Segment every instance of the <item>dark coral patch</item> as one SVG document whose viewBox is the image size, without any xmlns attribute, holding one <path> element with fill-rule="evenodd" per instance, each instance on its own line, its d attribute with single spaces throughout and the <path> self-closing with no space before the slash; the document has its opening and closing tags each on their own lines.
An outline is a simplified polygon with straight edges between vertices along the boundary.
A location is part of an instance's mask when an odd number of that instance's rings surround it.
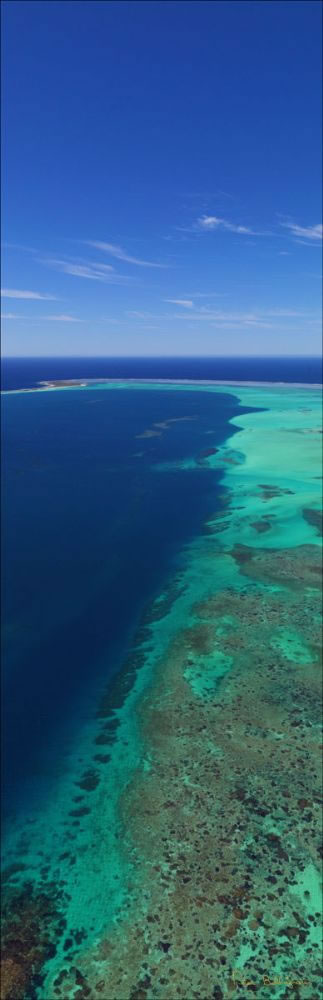
<svg viewBox="0 0 323 1000">
<path fill-rule="evenodd" d="M 264 500 L 267 500 L 285 495 L 293 495 L 295 492 L 288 488 L 283 488 L 276 485 L 263 484 L 259 484 L 262 491 L 262 496 Z"/>
<path fill-rule="evenodd" d="M 96 789 L 99 783 L 99 776 L 97 772 L 92 769 L 90 769 L 84 773 L 80 781 L 76 783 L 79 788 L 86 791 L 92 791 Z"/>
<path fill-rule="evenodd" d="M 1 877 L 1 882 L 3 887 L 8 882 L 10 882 L 16 878 L 21 872 L 25 870 L 26 865 L 22 863 L 13 863 L 9 866 L 3 870 Z"/>
<path fill-rule="evenodd" d="M 197 460 L 198 464 L 202 465 L 204 464 L 206 459 L 217 453 L 218 449 L 216 448 L 211 447 L 206 449 L 205 449 L 199 453 L 198 458 Z"/>
<path fill-rule="evenodd" d="M 11 889 L 2 894 L 2 955 L 1 996 L 2 1000 L 15 1000 L 19 997 L 34 995 L 34 988 L 42 983 L 41 972 L 44 963 L 55 955 L 58 940 L 63 932 L 60 909 L 63 893 L 51 884 L 46 887 L 46 892 L 37 891 L 31 883 L 26 883 L 19 891 Z"/>
<path fill-rule="evenodd" d="M 271 523 L 269 520 L 261 519 L 261 520 L 251 523 L 251 527 L 259 534 L 267 532 L 271 527 Z"/>
<path fill-rule="evenodd" d="M 243 564 L 250 561 L 254 553 L 254 550 L 248 546 L 241 544 L 236 544 L 233 549 L 231 553 L 233 557 L 238 564 Z"/>
<path fill-rule="evenodd" d="M 96 718 L 111 718 L 111 726 L 114 722 L 114 727 L 115 727 L 117 720 L 113 718 L 113 705 L 111 695 L 111 690 L 107 690 L 101 698 L 98 709 L 96 713 Z"/>
<path fill-rule="evenodd" d="M 89 814 L 90 810 L 88 807 L 84 806 L 85 807 L 80 807 L 76 809 L 70 811 L 69 815 L 76 817 L 81 817 L 85 815 Z"/>
<path fill-rule="evenodd" d="M 323 516 L 322 511 L 317 510 L 310 508 L 303 508 L 302 514 L 304 518 L 308 523 L 316 528 L 318 536 L 322 536 L 323 532 Z"/>
<path fill-rule="evenodd" d="M 213 631 L 209 624 L 200 623 L 187 630 L 182 634 L 189 648 L 193 653 L 206 654 L 212 650 L 213 640 L 214 640 Z"/>
<path fill-rule="evenodd" d="M 94 742 L 95 744 L 100 746 L 101 745 L 105 746 L 106 745 L 111 744 L 112 740 L 111 734 L 103 730 L 95 739 Z"/>
</svg>

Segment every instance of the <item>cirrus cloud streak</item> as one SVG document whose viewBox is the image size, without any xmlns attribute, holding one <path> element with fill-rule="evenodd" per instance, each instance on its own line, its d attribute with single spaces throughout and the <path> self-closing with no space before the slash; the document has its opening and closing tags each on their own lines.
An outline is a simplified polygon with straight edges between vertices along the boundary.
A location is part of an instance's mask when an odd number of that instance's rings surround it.
<svg viewBox="0 0 323 1000">
<path fill-rule="evenodd" d="M 134 257 L 130 255 L 119 246 L 117 245 L 100 241 L 85 241 L 87 245 L 100 250 L 109 254 L 116 259 L 141 267 L 154 268 L 162 269 L 167 267 L 167 264 L 149 261 Z"/>
<path fill-rule="evenodd" d="M 57 297 L 55 295 L 47 294 L 42 293 L 33 291 L 27 291 L 15 289 L 9 289 L 5 288 L 1 290 L 1 297 L 6 298 L 20 299 L 24 300 L 28 300 L 57 301 Z"/>
</svg>

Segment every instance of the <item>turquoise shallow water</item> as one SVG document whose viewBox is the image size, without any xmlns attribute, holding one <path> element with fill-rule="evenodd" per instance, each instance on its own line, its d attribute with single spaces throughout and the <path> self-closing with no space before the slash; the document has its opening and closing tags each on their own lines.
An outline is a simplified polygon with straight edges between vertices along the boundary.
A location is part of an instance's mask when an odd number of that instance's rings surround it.
<svg viewBox="0 0 323 1000">
<path fill-rule="evenodd" d="M 126 1000 L 141 988 L 141 996 L 172 997 L 170 982 L 160 963 L 166 959 L 151 928 L 143 952 L 138 943 L 150 914 L 161 913 L 167 897 L 168 935 L 186 906 L 190 948 L 196 935 L 196 894 L 205 895 L 204 882 L 216 844 L 206 850 L 194 895 L 182 901 L 175 848 L 190 854 L 185 884 L 194 883 L 197 842 L 191 839 L 196 823 L 210 833 L 217 816 L 216 802 L 211 805 L 212 780 L 204 787 L 203 771 L 208 754 L 226 770 L 233 752 L 216 717 L 218 696 L 223 697 L 222 718 L 238 729 L 247 708 L 234 709 L 236 676 L 242 697 L 247 671 L 250 715 L 248 722 L 249 759 L 241 769 L 265 785 L 275 780 L 269 766 L 258 780 L 253 757 L 266 746 L 259 714 L 264 703 L 269 742 L 278 747 L 290 723 L 278 716 L 273 697 L 256 688 L 268 668 L 268 650 L 282 672 L 278 685 L 289 684 L 289 670 L 308 670 L 308 685 L 312 683 L 311 667 L 317 662 L 317 592 L 318 515 L 320 503 L 320 396 L 315 390 L 235 388 L 241 407 L 231 417 L 236 434 L 220 443 L 219 420 L 225 392 L 217 388 L 120 385 L 119 389 L 110 386 L 27 395 L 24 404 L 36 400 L 44 415 L 51 400 L 65 410 L 62 432 L 74 398 L 105 406 L 116 397 L 122 406 L 147 399 L 147 409 L 136 438 L 136 462 L 145 456 L 161 502 L 153 517 L 163 518 L 168 494 L 181 496 L 176 533 L 183 527 L 181 546 L 168 549 L 167 571 L 156 580 L 155 598 L 144 620 L 118 687 L 112 693 L 111 682 L 96 714 L 98 692 L 91 686 L 93 713 L 84 712 L 68 733 L 61 726 L 63 752 L 50 787 L 21 826 L 21 811 L 11 814 L 6 864 L 27 866 L 8 873 L 8 890 L 12 909 L 24 914 L 22 930 L 33 912 L 43 950 L 39 964 L 42 981 L 32 987 L 40 997 L 89 995 Z M 178 943 L 167 968 L 176 978 L 176 995 L 186 997 L 193 984 L 197 996 L 206 997 L 236 970 L 250 970 L 250 961 L 263 963 L 251 973 L 292 970 L 296 962 L 304 966 L 304 948 L 294 954 L 283 947 L 279 959 L 268 959 L 269 926 L 259 925 L 255 949 L 255 927 L 228 932 L 230 969 L 222 970 L 214 943 L 210 966 L 183 965 L 182 948 Z M 305 893 L 317 894 L 317 866 L 302 832 L 297 843 L 299 876 L 288 891 L 298 893 L 299 919 L 304 920 Z M 236 849 L 239 825 L 226 798 L 227 779 L 217 789 L 217 799 L 230 832 L 236 873 L 255 829 L 254 822 Z M 267 842 L 280 846 L 285 824 L 278 788 L 264 824 Z M 232 862 L 220 856 L 207 891 L 211 910 L 201 931 L 204 950 L 213 920 L 219 921 L 216 875 Z M 43 940 L 44 913 L 50 912 L 51 946 Z M 197 512 L 188 532 L 184 507 Z M 145 516 L 151 515 L 155 492 L 151 489 Z M 173 859 L 164 855 L 163 842 L 172 843 Z M 25 946 L 26 976 L 33 949 Z M 23 896 L 23 887 L 31 876 L 34 888 Z M 257 877 L 259 892 L 266 875 L 263 866 Z M 245 652 L 245 635 L 252 636 L 251 650 Z M 178 801 L 179 815 L 171 820 L 174 801 Z M 227 914 L 224 909 L 220 919 L 227 934 Z M 88 604 L 82 604 L 77 621 L 87 613 Z M 310 738 L 316 723 L 309 714 Z M 229 786 L 236 767 L 235 758 L 231 764 Z M 240 757 L 245 735 L 239 732 Z M 232 392 L 227 389 L 227 402 L 232 408 Z M 300 599 L 308 618 L 300 617 Z M 255 647 L 262 666 L 256 670 Z M 304 697 L 304 707 L 309 704 L 310 687 Z M 172 712 L 177 712 L 175 729 L 171 725 Z M 290 879 L 285 851 L 285 879 Z M 70 528 L 76 510 L 71 502 Z M 284 987 L 275 987 L 275 995 L 282 996 Z M 104 664 L 96 676 L 104 679 Z M 131 947 L 131 964 L 124 956 Z"/>
</svg>

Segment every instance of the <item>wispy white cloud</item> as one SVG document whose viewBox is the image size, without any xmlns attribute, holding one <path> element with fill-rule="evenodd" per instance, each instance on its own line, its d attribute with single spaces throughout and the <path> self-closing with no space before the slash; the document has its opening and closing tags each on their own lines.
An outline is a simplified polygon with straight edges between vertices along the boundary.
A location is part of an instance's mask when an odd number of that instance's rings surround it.
<svg viewBox="0 0 323 1000">
<path fill-rule="evenodd" d="M 222 229 L 242 235 L 263 235 L 265 234 L 256 232 L 248 227 L 232 223 L 225 219 L 211 215 L 204 215 L 197 220 L 198 228 L 207 231 Z"/>
<path fill-rule="evenodd" d="M 77 323 L 84 321 L 79 318 L 71 315 L 63 314 L 58 315 L 52 314 L 54 315 L 48 315 L 40 318 L 49 321 L 64 322 L 68 322 Z"/>
<path fill-rule="evenodd" d="M 192 300 L 190 299 L 167 299 L 163 301 L 183 307 L 187 309 L 192 309 L 194 304 Z"/>
<path fill-rule="evenodd" d="M 86 262 L 81 262 L 68 259 L 41 258 L 40 262 L 62 273 L 73 276 L 90 280 L 94 280 L 112 284 L 124 284 L 134 279 L 128 276 L 116 273 L 112 265 L 88 261 Z"/>
<path fill-rule="evenodd" d="M 148 261 L 131 256 L 119 246 L 114 244 L 98 241 L 85 241 L 86 245 L 93 247 L 109 254 L 116 259 L 141 267 L 156 268 L 165 268 L 169 266 L 167 264 Z"/>
<path fill-rule="evenodd" d="M 284 308 L 268 309 L 260 310 L 256 308 L 248 311 L 225 311 L 215 310 L 208 307 L 195 308 L 183 312 L 178 312 L 162 314 L 156 314 L 145 311 L 133 310 L 126 313 L 127 317 L 136 321 L 156 321 L 160 323 L 181 322 L 200 324 L 206 324 L 221 329 L 242 329 L 249 328 L 269 329 L 273 328 L 280 329 L 286 329 L 286 321 L 293 320 L 293 327 L 300 322 L 306 322 L 306 325 L 312 325 L 320 322 L 320 318 L 312 313 Z"/>
<path fill-rule="evenodd" d="M 203 292 L 194 292 L 184 292 L 185 298 L 194 300 L 197 299 L 207 299 L 227 297 L 228 293 L 226 292 Z"/>
<path fill-rule="evenodd" d="M 319 319 L 312 313 L 294 309 L 283 308 L 267 309 L 255 309 L 244 312 L 229 312 L 209 309 L 203 306 L 201 309 L 193 313 L 186 315 L 182 314 L 181 319 L 191 320 L 191 319 L 209 322 L 221 322 L 264 327 L 271 326 L 278 321 L 280 322 L 289 319 L 296 321 L 316 322 Z"/>
<path fill-rule="evenodd" d="M 195 292 L 193 293 L 184 293 L 185 297 L 181 298 L 171 299 L 165 299 L 164 302 L 172 304 L 188 309 L 194 309 L 194 301 L 197 299 L 207 299 L 227 297 L 227 293 L 223 293 L 211 292 L 207 293 Z"/>
<path fill-rule="evenodd" d="M 146 320 L 147 319 L 165 319 L 167 316 L 151 314 L 147 311 L 133 310 L 127 310 L 125 314 L 127 317 Z"/>
<path fill-rule="evenodd" d="M 290 231 L 291 235 L 303 241 L 308 241 L 316 243 L 322 241 L 323 235 L 323 228 L 322 224 L 304 227 L 292 222 L 282 222 L 281 225 Z"/>
<path fill-rule="evenodd" d="M 269 316 L 283 318 L 305 319 L 309 319 L 313 318 L 313 314 L 306 311 L 302 311 L 293 309 L 283 308 L 277 308 L 272 310 L 267 310 L 266 313 Z"/>
<path fill-rule="evenodd" d="M 93 322 L 95 322 L 107 324 L 121 325 L 121 320 L 114 317 L 106 317 L 102 316 L 97 320 Z"/>
<path fill-rule="evenodd" d="M 268 318 L 266 314 L 262 314 L 255 312 L 247 312 L 243 313 L 218 311 L 202 307 L 200 310 L 186 314 L 178 314 L 177 318 L 181 320 L 191 321 L 221 325 L 228 327 L 249 326 L 268 327 L 272 327 L 272 321 Z"/>
<path fill-rule="evenodd" d="M 256 319 L 250 319 L 248 320 L 244 319 L 236 320 L 220 320 L 210 323 L 211 327 L 216 329 L 231 330 L 236 330 L 249 328 L 266 329 L 271 329 L 275 326 L 273 323 Z"/>
<path fill-rule="evenodd" d="M 84 240 L 76 242 L 82 242 L 82 245 L 91 247 L 100 250 L 121 261 L 143 267 L 162 269 L 168 268 L 170 264 L 144 260 L 133 256 L 127 253 L 123 248 L 116 244 L 99 241 Z M 19 244 L 1 243 L 2 246 L 9 249 L 15 249 L 36 254 L 41 252 L 35 248 L 24 246 Z M 78 263 L 76 258 L 66 258 L 64 253 L 64 260 Z M 98 263 L 97 268 L 102 268 L 105 266 Z M 41 263 L 45 262 L 45 258 L 42 258 Z M 91 268 L 91 262 L 87 262 Z M 47 260 L 52 259 L 48 257 Z"/>
<path fill-rule="evenodd" d="M 18 314 L 14 313 L 1 313 L 1 320 L 12 320 L 27 319 L 27 317 L 26 316 L 22 316 Z"/>
<path fill-rule="evenodd" d="M 35 248 L 24 246 L 26 245 L 7 243 L 8 242 L 4 242 L 0 245 L 7 249 L 19 250 L 20 251 L 31 253 L 35 253 L 37 252 Z"/>
<path fill-rule="evenodd" d="M 13 289 L 1 289 L 1 297 L 8 298 L 30 300 L 57 300 L 56 296 L 50 294 L 46 294 L 38 292 Z"/>
<path fill-rule="evenodd" d="M 65 322 L 79 323 L 84 321 L 76 317 L 65 314 L 58 314 L 38 316 L 28 316 L 20 314 L 12 313 L 1 313 L 1 319 L 12 320 L 21 320 L 29 322 L 42 322 L 46 321 Z"/>
</svg>

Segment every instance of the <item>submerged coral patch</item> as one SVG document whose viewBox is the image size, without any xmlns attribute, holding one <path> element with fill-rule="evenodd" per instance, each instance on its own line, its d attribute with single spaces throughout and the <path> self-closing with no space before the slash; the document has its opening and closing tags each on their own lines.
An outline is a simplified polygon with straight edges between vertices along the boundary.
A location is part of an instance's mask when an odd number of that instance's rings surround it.
<svg viewBox="0 0 323 1000">
<path fill-rule="evenodd" d="M 44 981 L 41 972 L 44 963 L 55 955 L 58 940 L 62 935 L 65 925 L 63 913 L 64 892 L 49 883 L 43 891 L 27 882 L 18 889 L 3 885 L 2 894 L 2 937 L 1 960 L 1 1000 L 14 1000 L 35 995 L 34 990 Z"/>
<path fill-rule="evenodd" d="M 314 526 L 317 530 L 318 535 L 322 536 L 323 530 L 323 525 L 322 521 L 323 517 L 321 510 L 310 508 L 303 508 L 303 515 L 306 521 L 310 524 Z"/>
</svg>

